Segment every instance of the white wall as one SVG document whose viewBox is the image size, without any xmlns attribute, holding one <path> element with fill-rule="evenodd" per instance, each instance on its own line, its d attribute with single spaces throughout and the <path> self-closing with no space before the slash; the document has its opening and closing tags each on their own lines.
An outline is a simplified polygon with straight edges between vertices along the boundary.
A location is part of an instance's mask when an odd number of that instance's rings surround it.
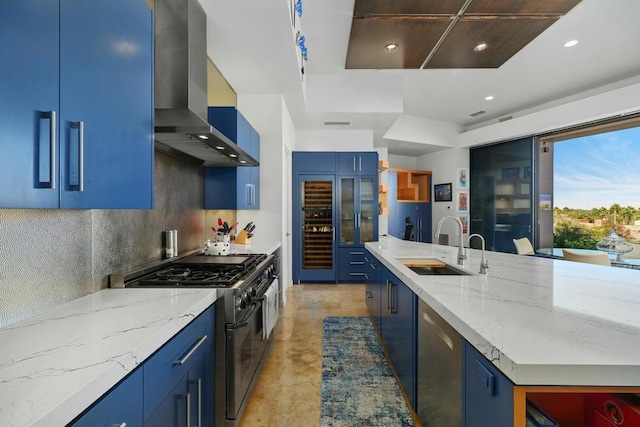
<svg viewBox="0 0 640 427">
<path fill-rule="evenodd" d="M 290 175 L 286 149 L 295 145 L 295 134 L 292 121 L 282 95 L 238 95 L 238 108 L 260 135 L 260 209 L 256 211 L 244 210 L 237 210 L 237 219 L 240 224 L 245 224 L 252 220 L 256 226 L 256 230 L 251 242 L 260 243 L 268 243 L 281 242 L 281 248 L 283 300 L 286 300 L 286 290 L 291 284 L 291 247 L 290 236 L 286 235 L 290 228 L 290 206 L 291 202 L 290 187 Z"/>
<path fill-rule="evenodd" d="M 312 131 L 303 131 L 297 130 L 295 137 L 295 151 L 374 151 L 373 144 L 373 131 L 369 130 L 334 130 Z"/>
<path fill-rule="evenodd" d="M 432 200 L 432 230 L 435 232 L 437 224 L 443 216 L 449 216 L 468 215 L 470 213 L 461 213 L 456 211 L 456 195 L 457 191 L 465 191 L 469 192 L 472 182 L 467 189 L 456 189 L 457 175 L 458 168 L 469 168 L 469 149 L 452 148 L 425 155 L 416 159 L 417 169 L 432 171 L 432 179 L 430 191 L 433 191 L 433 184 L 452 183 L 453 200 L 450 202 L 433 202 L 433 195 L 431 196 Z M 443 224 L 442 233 L 449 234 L 450 242 L 451 245 L 457 245 L 459 241 L 459 228 L 454 221 L 449 220 Z M 465 246 L 467 244 L 465 236 Z"/>
</svg>

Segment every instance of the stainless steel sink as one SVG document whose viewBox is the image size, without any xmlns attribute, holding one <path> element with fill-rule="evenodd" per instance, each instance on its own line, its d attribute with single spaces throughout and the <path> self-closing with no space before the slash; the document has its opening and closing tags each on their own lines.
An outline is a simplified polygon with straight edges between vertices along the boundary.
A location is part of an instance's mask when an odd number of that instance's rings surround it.
<svg viewBox="0 0 640 427">
<path fill-rule="evenodd" d="M 473 274 L 466 271 L 452 266 L 439 260 L 430 258 L 426 258 L 422 259 L 401 259 L 399 260 L 407 267 L 419 275 L 456 275 L 469 276 Z"/>
</svg>

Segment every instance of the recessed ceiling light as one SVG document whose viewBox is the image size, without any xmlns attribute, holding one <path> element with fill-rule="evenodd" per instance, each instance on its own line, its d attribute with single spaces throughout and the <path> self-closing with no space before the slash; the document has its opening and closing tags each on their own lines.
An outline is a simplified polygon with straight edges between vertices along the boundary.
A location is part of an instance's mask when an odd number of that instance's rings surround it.
<svg viewBox="0 0 640 427">
<path fill-rule="evenodd" d="M 487 49 L 488 45 L 485 43 L 481 43 L 477 45 L 476 45 L 473 50 L 476 52 L 480 52 L 486 49 Z"/>
<path fill-rule="evenodd" d="M 216 146 L 215 148 L 219 150 L 224 150 L 225 147 L 223 146 Z"/>
<path fill-rule="evenodd" d="M 490 95 L 488 96 L 487 97 L 486 95 L 485 100 L 489 101 L 494 99 L 494 96 Z"/>
<path fill-rule="evenodd" d="M 564 44 L 564 47 L 572 47 L 578 44 L 578 40 L 570 40 Z"/>
<path fill-rule="evenodd" d="M 390 43 L 384 46 L 385 51 L 390 52 L 394 52 L 398 50 L 399 46 L 397 43 Z"/>
<path fill-rule="evenodd" d="M 237 157 L 237 154 L 231 153 L 233 154 L 229 154 L 229 156 L 234 158 Z"/>
<path fill-rule="evenodd" d="M 198 135 L 198 139 L 199 138 L 203 140 L 207 140 L 209 138 L 205 135 L 203 134 L 199 134 L 201 135 Z"/>
</svg>

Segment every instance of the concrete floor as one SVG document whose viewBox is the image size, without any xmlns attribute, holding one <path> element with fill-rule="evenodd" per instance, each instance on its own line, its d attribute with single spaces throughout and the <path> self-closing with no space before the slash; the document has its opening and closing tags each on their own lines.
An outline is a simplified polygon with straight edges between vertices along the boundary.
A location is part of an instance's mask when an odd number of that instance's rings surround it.
<svg viewBox="0 0 640 427">
<path fill-rule="evenodd" d="M 321 399 L 322 337 L 322 319 L 328 316 L 368 316 L 365 300 L 364 285 L 296 285 L 288 289 L 286 307 L 281 308 L 278 321 L 274 329 L 274 341 L 247 405 L 239 427 L 282 426 L 319 426 Z"/>
</svg>

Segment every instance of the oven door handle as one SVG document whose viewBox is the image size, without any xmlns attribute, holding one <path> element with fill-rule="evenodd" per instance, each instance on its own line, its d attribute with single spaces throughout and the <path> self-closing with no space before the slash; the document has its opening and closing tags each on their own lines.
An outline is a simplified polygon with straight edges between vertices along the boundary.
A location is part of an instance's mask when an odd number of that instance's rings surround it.
<svg viewBox="0 0 640 427">
<path fill-rule="evenodd" d="M 253 315 L 258 308 L 258 304 L 253 304 L 253 306 L 247 315 L 242 317 L 245 317 L 245 320 L 242 320 L 228 326 L 228 329 L 232 330 L 239 329 L 245 327 L 249 324 L 249 320 Z"/>
</svg>

